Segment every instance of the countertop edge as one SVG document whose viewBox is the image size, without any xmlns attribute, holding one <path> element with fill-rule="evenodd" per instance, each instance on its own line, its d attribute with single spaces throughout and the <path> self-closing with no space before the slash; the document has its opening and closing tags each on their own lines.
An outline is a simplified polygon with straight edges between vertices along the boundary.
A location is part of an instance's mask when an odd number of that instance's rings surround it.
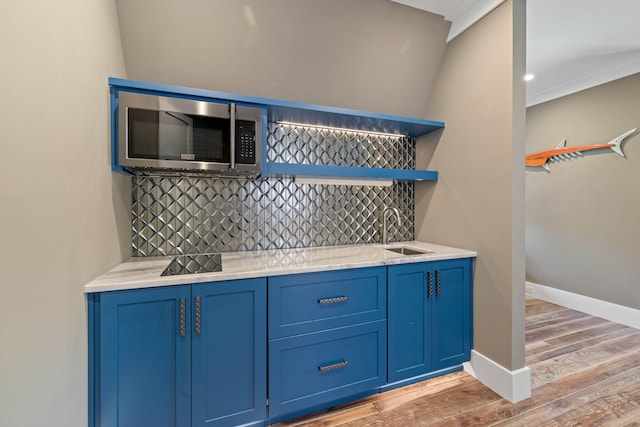
<svg viewBox="0 0 640 427">
<path fill-rule="evenodd" d="M 172 257 L 133 258 L 122 263 L 85 285 L 83 290 L 85 294 L 122 290 L 140 289 L 189 284 L 193 285 L 219 281 L 279 276 L 285 275 L 403 264 L 478 257 L 477 252 L 416 241 L 394 242 L 387 245 L 373 244 L 338 246 L 333 247 L 329 246 L 261 251 L 223 253 L 223 272 L 193 274 L 173 276 L 159 276 L 169 263 Z M 383 249 L 402 245 L 432 251 L 433 253 L 409 256 L 396 254 Z M 303 262 L 292 260 L 288 264 L 286 260 L 275 266 L 258 263 L 262 259 L 276 258 L 281 254 L 286 258 L 303 257 Z M 342 252 L 357 252 L 356 249 L 365 254 L 350 261 Z M 253 268 L 246 270 L 245 259 L 249 259 Z M 225 261 L 231 267 L 225 271 Z M 320 255 L 318 260 L 313 260 L 315 255 Z M 308 261 L 304 259 L 305 254 L 309 257 Z"/>
</svg>

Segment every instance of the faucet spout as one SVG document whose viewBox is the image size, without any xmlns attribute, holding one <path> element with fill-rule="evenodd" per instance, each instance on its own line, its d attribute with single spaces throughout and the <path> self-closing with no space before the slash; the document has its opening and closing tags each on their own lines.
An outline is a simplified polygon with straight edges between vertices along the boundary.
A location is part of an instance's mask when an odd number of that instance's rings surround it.
<svg viewBox="0 0 640 427">
<path fill-rule="evenodd" d="M 382 214 L 383 220 L 383 225 L 382 244 L 387 244 L 388 242 L 387 216 L 388 211 L 389 212 L 393 212 L 394 213 L 397 220 L 397 225 L 400 226 L 401 224 L 401 219 L 400 214 L 398 209 L 394 207 L 385 207 Z"/>
</svg>

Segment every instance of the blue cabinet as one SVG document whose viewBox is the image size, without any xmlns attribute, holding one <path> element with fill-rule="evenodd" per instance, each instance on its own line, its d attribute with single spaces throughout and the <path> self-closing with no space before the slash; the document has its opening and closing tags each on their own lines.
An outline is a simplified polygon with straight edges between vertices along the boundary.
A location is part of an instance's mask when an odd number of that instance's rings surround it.
<svg viewBox="0 0 640 427">
<path fill-rule="evenodd" d="M 269 422 L 275 422 L 376 392 L 386 381 L 386 267 L 373 267 L 369 268 L 292 275 L 269 278 Z"/>
<path fill-rule="evenodd" d="M 266 416 L 266 279 L 248 279 L 244 280 L 137 290 L 107 292 L 92 296 L 91 313 L 94 329 L 91 365 L 96 367 L 94 382 L 94 425 L 101 427 L 137 427 L 147 425 L 157 427 L 230 426 L 262 421 Z"/>
<path fill-rule="evenodd" d="M 433 370 L 439 370 L 458 365 L 469 360 L 472 342 L 472 300 L 471 259 L 436 262 L 433 268 L 435 273 L 434 294 L 432 301 L 432 309 L 433 333 L 432 340 L 433 350 L 432 354 Z"/>
<path fill-rule="evenodd" d="M 97 373 L 98 398 L 96 405 L 97 427 L 135 427 L 146 425 L 161 427 L 187 427 L 191 424 L 190 409 L 191 370 L 190 365 L 190 334 L 185 333 L 189 327 L 189 286 L 112 292 L 101 294 L 97 311 L 99 331 L 98 344 L 99 367 Z"/>
<path fill-rule="evenodd" d="M 471 345 L 471 259 L 466 259 L 388 266 L 388 382 L 396 386 L 444 373 L 443 370 L 451 371 L 460 369 L 463 362 L 469 360 Z"/>
<path fill-rule="evenodd" d="M 472 298 L 471 259 L 450 260 L 288 275 L 271 277 L 89 294 L 90 427 L 162 427 L 267 425 L 389 389 L 461 369 L 461 364 L 469 359 L 471 346 Z"/>
<path fill-rule="evenodd" d="M 243 280 L 192 285 L 193 314 L 192 329 L 192 427 L 214 426 L 233 426 L 263 420 L 266 415 L 266 279 Z"/>
</svg>

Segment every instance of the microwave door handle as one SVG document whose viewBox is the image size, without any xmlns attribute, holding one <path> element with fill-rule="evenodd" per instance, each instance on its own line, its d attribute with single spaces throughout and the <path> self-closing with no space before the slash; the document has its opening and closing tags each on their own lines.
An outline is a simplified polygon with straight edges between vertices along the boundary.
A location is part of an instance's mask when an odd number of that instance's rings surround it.
<svg viewBox="0 0 640 427">
<path fill-rule="evenodd" d="M 236 169 L 235 158 L 235 143 L 236 137 L 235 133 L 236 127 L 236 107 L 235 103 L 229 103 L 230 125 L 230 169 L 234 170 Z"/>
</svg>

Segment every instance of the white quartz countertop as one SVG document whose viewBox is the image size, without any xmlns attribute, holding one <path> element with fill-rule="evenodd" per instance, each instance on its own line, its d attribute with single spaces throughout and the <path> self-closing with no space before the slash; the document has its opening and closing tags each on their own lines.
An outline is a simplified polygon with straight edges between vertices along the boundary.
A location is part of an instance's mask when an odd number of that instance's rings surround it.
<svg viewBox="0 0 640 427">
<path fill-rule="evenodd" d="M 371 244 L 340 246 L 331 246 L 238 252 L 222 252 L 222 271 L 218 272 L 163 276 L 161 274 L 173 258 L 172 256 L 153 257 L 134 257 L 122 263 L 84 286 L 84 292 L 88 293 L 187 284 L 302 273 L 431 261 L 476 257 L 476 252 L 416 241 L 410 242 L 395 242 L 387 245 Z M 400 246 L 405 246 L 428 251 L 430 253 L 415 255 L 402 255 L 385 249 Z"/>
</svg>

